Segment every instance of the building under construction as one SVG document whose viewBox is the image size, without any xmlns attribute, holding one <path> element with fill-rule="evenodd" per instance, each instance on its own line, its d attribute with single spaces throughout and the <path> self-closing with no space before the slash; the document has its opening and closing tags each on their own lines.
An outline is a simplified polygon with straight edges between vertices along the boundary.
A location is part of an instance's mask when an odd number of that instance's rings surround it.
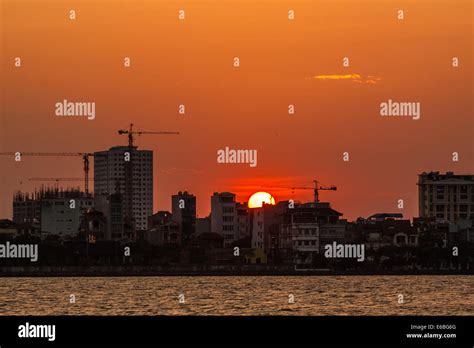
<svg viewBox="0 0 474 348">
<path fill-rule="evenodd" d="M 42 232 L 54 234 L 64 237 L 71 237 L 77 234 L 81 219 L 86 211 L 94 207 L 94 202 L 91 194 L 87 194 L 76 188 L 72 188 L 64 189 L 56 187 L 54 188 L 42 186 L 39 190 L 36 190 L 32 193 L 17 192 L 14 196 L 13 203 L 13 221 L 17 223 L 30 223 L 40 227 Z"/>
</svg>

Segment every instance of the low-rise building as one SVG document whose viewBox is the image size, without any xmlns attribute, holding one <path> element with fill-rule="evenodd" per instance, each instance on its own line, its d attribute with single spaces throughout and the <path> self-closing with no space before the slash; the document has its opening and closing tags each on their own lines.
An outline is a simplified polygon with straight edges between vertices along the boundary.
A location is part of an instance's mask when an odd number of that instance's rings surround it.
<svg viewBox="0 0 474 348">
<path fill-rule="evenodd" d="M 356 222 L 349 224 L 349 232 L 360 237 L 356 240 L 364 243 L 367 249 L 377 250 L 383 247 L 394 246 L 418 246 L 419 242 L 419 232 L 416 227 L 412 226 L 411 221 L 407 219 L 403 219 L 403 215 L 399 213 L 379 213 L 369 216 L 367 219 L 359 218 Z"/>
<path fill-rule="evenodd" d="M 418 185 L 419 199 L 419 216 L 424 218 L 433 217 L 439 222 L 448 222 L 455 223 L 461 220 L 474 220 L 474 175 L 466 174 L 457 175 L 452 172 L 447 172 L 445 175 L 438 172 L 424 172 L 419 175 Z"/>
<path fill-rule="evenodd" d="M 342 243 L 345 241 L 346 225 L 345 220 L 338 220 L 342 214 L 331 208 L 329 203 L 319 202 L 321 203 L 307 203 L 295 205 L 295 207 L 287 210 L 283 217 L 283 222 L 280 227 L 279 243 L 279 256 L 278 258 L 280 262 L 308 266 L 313 265 L 326 244 L 330 244 L 334 242 Z"/>
<path fill-rule="evenodd" d="M 94 201 L 91 195 L 85 193 L 75 189 L 69 190 L 60 190 L 52 191 L 41 200 L 41 231 L 45 233 L 57 235 L 63 238 L 68 238 L 75 237 L 78 233 L 81 220 L 86 212 L 90 209 L 94 207 Z"/>
<path fill-rule="evenodd" d="M 172 217 L 175 222 L 179 224 L 180 228 L 180 232 L 183 243 L 188 243 L 196 232 L 196 196 L 193 195 L 185 191 L 183 192 L 179 191 L 178 194 L 172 196 Z"/>
<path fill-rule="evenodd" d="M 181 245 L 181 237 L 179 225 L 178 223 L 172 220 L 172 214 L 167 211 L 160 211 L 148 218 L 148 224 L 151 228 L 148 230 L 143 232 L 144 238 L 146 241 L 153 245 L 161 246 L 168 245 Z"/>
<path fill-rule="evenodd" d="M 17 230 L 16 223 L 10 220 L 6 219 L 2 219 L 1 221 L 0 219 L 0 240 L 11 240 L 15 238 L 17 234 Z"/>
</svg>

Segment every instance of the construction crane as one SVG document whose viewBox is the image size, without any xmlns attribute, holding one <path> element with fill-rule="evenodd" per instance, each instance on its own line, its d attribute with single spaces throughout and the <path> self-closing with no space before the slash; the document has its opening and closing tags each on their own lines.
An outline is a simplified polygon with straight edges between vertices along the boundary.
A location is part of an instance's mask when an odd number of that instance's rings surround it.
<svg viewBox="0 0 474 348">
<path fill-rule="evenodd" d="M 127 199 L 126 205 L 127 209 L 127 215 L 128 221 L 131 225 L 133 218 L 133 209 L 132 205 L 133 199 L 133 177 L 133 163 L 132 156 L 134 144 L 134 136 L 137 135 L 139 136 L 144 135 L 179 135 L 179 132 L 161 131 L 134 131 L 133 128 L 134 124 L 130 123 L 128 131 L 127 129 L 118 130 L 118 135 L 127 135 L 128 137 L 129 158 L 125 164 L 125 188 Z"/>
<path fill-rule="evenodd" d="M 143 134 L 167 135 L 179 135 L 179 132 L 159 131 L 133 131 L 133 123 L 130 123 L 129 128 L 128 130 L 118 130 L 118 134 L 122 135 L 127 133 L 128 137 L 128 145 L 131 149 L 133 147 L 134 135 L 138 135 L 139 136 Z"/>
<path fill-rule="evenodd" d="M 15 159 L 19 154 L 20 158 L 23 156 L 51 156 L 55 157 L 66 156 L 78 156 L 82 158 L 84 163 L 84 187 L 86 195 L 89 193 L 89 156 L 94 156 L 94 153 L 70 152 L 51 153 L 47 152 L 22 152 L 0 152 L 0 155 L 15 156 Z"/>
<path fill-rule="evenodd" d="M 30 181 L 40 181 L 44 182 L 47 181 L 54 181 L 56 185 L 56 188 L 58 188 L 59 184 L 59 182 L 75 182 L 84 180 L 81 178 L 62 178 L 44 177 L 45 178 L 37 177 L 27 179 Z"/>
<path fill-rule="evenodd" d="M 271 187 L 276 187 L 280 188 L 291 189 L 294 196 L 294 190 L 313 190 L 313 199 L 314 203 L 319 203 L 319 191 L 322 190 L 329 190 L 336 191 L 338 187 L 331 185 L 333 186 L 321 186 L 319 182 L 316 180 L 312 181 L 314 185 L 313 187 L 301 186 L 295 186 L 291 187 L 283 186 L 268 186 Z"/>
</svg>

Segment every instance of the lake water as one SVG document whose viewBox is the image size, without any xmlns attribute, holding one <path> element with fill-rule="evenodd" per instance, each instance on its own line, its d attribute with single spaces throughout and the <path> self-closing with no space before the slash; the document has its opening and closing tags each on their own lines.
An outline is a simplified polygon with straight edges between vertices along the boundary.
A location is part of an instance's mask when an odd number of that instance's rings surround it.
<svg viewBox="0 0 474 348">
<path fill-rule="evenodd" d="M 270 276 L 214 277 L 200 276 L 196 277 L 82 277 L 46 278 L 0 278 L 0 315 L 474 315 L 474 276 Z M 75 295 L 75 303 L 70 303 L 71 294 Z M 180 294 L 184 295 L 184 303 L 180 303 Z M 292 294 L 295 303 L 289 303 Z"/>
</svg>

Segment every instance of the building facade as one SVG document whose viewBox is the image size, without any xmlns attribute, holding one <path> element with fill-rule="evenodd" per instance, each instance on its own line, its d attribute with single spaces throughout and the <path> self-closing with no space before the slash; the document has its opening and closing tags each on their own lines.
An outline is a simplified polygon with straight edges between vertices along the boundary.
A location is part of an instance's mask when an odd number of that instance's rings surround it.
<svg viewBox="0 0 474 348">
<path fill-rule="evenodd" d="M 115 193 L 113 194 L 109 194 L 97 195 L 94 197 L 95 205 L 96 210 L 103 213 L 106 223 L 105 240 L 121 240 L 125 237 L 124 230 L 124 217 L 122 197 L 121 193 Z"/>
<path fill-rule="evenodd" d="M 334 242 L 341 243 L 345 243 L 346 221 L 339 218 L 342 214 L 331 208 L 329 203 L 325 202 L 315 203 L 296 204 L 294 208 L 287 210 L 283 217 L 283 221 L 281 225 L 278 238 L 279 252 L 278 258 L 280 262 L 287 263 L 292 263 L 298 265 L 314 266 L 318 255 L 322 253 L 326 244 L 331 244 Z"/>
<path fill-rule="evenodd" d="M 224 243 L 224 247 L 228 247 L 238 240 L 237 209 L 237 204 L 235 200 L 235 194 L 227 192 L 218 193 L 216 191 L 211 198 L 211 232 L 217 233 L 222 236 Z"/>
<path fill-rule="evenodd" d="M 237 208 L 237 240 L 241 240 L 250 236 L 251 234 L 251 215 L 247 203 L 237 203 L 236 210 Z"/>
<path fill-rule="evenodd" d="M 179 224 L 180 232 L 183 243 L 188 243 L 193 235 L 196 233 L 196 197 L 188 192 L 181 192 L 181 191 L 177 194 L 172 196 L 172 217 L 175 222 Z"/>
<path fill-rule="evenodd" d="M 279 230 L 282 223 L 284 214 L 288 211 L 289 201 L 281 201 L 275 205 L 267 204 L 263 204 L 262 207 L 249 209 L 250 213 L 251 229 L 251 247 L 260 249 L 272 259 L 271 250 L 274 245 L 272 245 L 272 235 Z"/>
<path fill-rule="evenodd" d="M 81 222 L 86 212 L 94 207 L 94 201 L 91 195 L 86 195 L 82 192 L 76 191 L 59 191 L 56 197 L 43 198 L 41 202 L 41 231 L 46 233 L 58 235 L 63 238 L 66 237 L 75 237 L 78 233 Z"/>
<path fill-rule="evenodd" d="M 31 195 L 27 193 L 18 192 L 14 195 L 13 202 L 13 221 L 17 223 L 25 223 L 40 224 L 41 214 L 41 200 L 42 196 L 40 192 L 36 192 Z"/>
<path fill-rule="evenodd" d="M 438 172 L 432 172 L 428 173 L 424 172 L 419 175 L 418 185 L 419 199 L 419 217 L 426 218 L 435 218 L 437 222 L 448 222 L 455 223 L 461 220 L 474 220 L 474 175 L 456 175 L 452 172 L 447 172 L 445 175 Z"/>
<path fill-rule="evenodd" d="M 320 244 L 319 243 L 319 227 L 317 223 L 313 222 L 294 222 L 287 224 L 282 224 L 280 228 L 280 243 L 282 251 L 285 253 L 287 263 L 293 263 L 296 265 L 312 265 L 315 258 L 319 253 Z"/>
<path fill-rule="evenodd" d="M 172 214 L 167 211 L 159 211 L 148 218 L 148 225 L 150 226 L 150 230 L 144 231 L 144 239 L 148 242 L 153 245 L 159 246 L 172 245 L 180 245 L 182 240 L 180 233 L 180 228 L 179 224 L 172 219 Z"/>
</svg>

